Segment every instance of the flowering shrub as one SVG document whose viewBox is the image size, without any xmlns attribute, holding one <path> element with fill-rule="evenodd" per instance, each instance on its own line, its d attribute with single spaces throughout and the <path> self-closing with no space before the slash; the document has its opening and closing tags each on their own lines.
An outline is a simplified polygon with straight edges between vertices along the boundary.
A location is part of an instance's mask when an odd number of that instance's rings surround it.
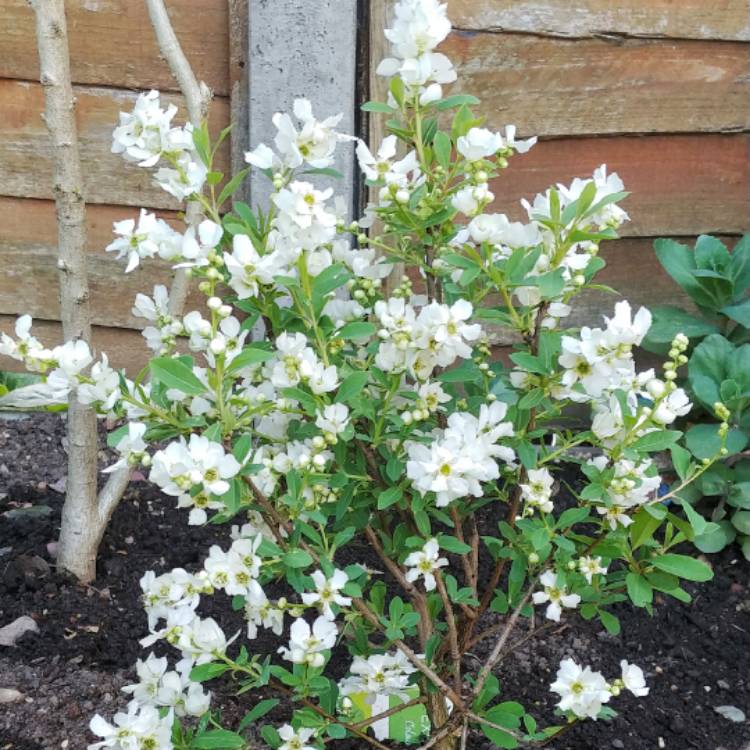
<svg viewBox="0 0 750 750">
<path fill-rule="evenodd" d="M 524 706 L 502 695 L 497 676 L 521 618 L 595 617 L 613 634 L 620 628 L 611 606 L 626 600 L 650 609 L 654 591 L 689 601 L 680 579 L 707 581 L 712 572 L 679 546 L 713 527 L 680 498 L 683 489 L 710 466 L 714 457 L 695 462 L 670 425 L 691 408 L 686 394 L 674 384 L 688 341 L 676 334 L 662 375 L 636 369 L 633 352 L 649 330 L 652 315 L 621 300 L 600 327 L 563 328 L 577 298 L 604 265 L 597 251 L 625 220 L 623 183 L 603 166 L 590 177 L 552 188 L 526 203 L 526 224 L 491 211 L 491 181 L 536 142 L 485 129 L 471 110 L 473 96 L 444 96 L 443 87 L 457 77 L 449 59 L 434 50 L 450 31 L 444 5 L 432 0 L 400 0 L 389 36 L 394 52 L 377 70 L 391 80 L 388 102 L 369 102 L 363 109 L 386 115 L 389 134 L 375 153 L 357 143 L 358 160 L 376 199 L 361 220 L 349 224 L 331 189 L 318 190 L 309 179 L 330 173 L 337 147 L 351 138 L 336 131 L 338 117 L 316 120 L 310 102 L 297 100 L 293 116 L 277 114 L 275 148 L 261 144 L 245 158 L 272 181 L 269 211 L 224 206 L 245 175 L 237 175 L 222 188 L 207 130 L 172 126 L 174 110 L 162 108 L 156 91 L 142 96 L 114 132 L 113 150 L 144 168 L 156 167 L 155 180 L 173 196 L 200 203 L 205 219 L 182 235 L 147 213 L 114 226 L 118 238 L 108 247 L 127 262 L 126 272 L 156 255 L 190 271 L 206 299 L 206 309 L 170 317 L 164 286 L 136 299 L 134 312 L 149 322 L 143 334 L 155 357 L 133 381 L 98 360 L 78 341 L 47 351 L 31 336 L 29 318 L 20 319 L 16 339 L 3 337 L 2 350 L 43 374 L 58 396 L 76 388 L 81 400 L 126 423 L 109 438 L 124 465 L 146 466 L 150 480 L 189 511 L 189 524 L 233 524 L 225 545 L 211 546 L 200 569 L 145 573 L 141 581 L 149 632 L 142 644 L 179 657 L 174 667 L 153 652 L 137 664 L 128 712 L 90 723 L 100 748 L 244 748 L 246 727 L 266 716 L 261 735 L 272 749 L 311 750 L 346 739 L 387 749 L 389 717 L 417 707 L 428 716 L 422 748 L 465 748 L 469 729 L 481 730 L 498 748 L 545 741 L 571 722 L 613 715 L 609 704 L 624 688 L 641 697 L 649 693 L 641 670 L 623 659 L 621 675 L 610 679 L 567 658 L 552 685 L 561 724 L 542 728 Z M 239 690 L 279 694 L 254 703 L 238 727 L 224 728 L 204 684 L 230 674 Z M 206 597 L 223 596 L 248 624 L 232 635 L 200 611 Z M 663 494 L 653 453 L 669 449 L 681 478 Z M 516 336 L 509 365 L 492 356 L 492 335 L 500 327 Z M 464 663 L 463 654 L 485 641 L 489 655 L 478 671 Z M 278 636 L 278 652 L 266 654 L 253 645 L 262 629 Z M 560 492 L 566 464 L 582 474 L 583 487 Z M 347 663 L 346 675 L 337 680 L 329 670 L 334 649 Z M 410 271 L 395 287 L 387 282 L 396 261 Z M 570 412 L 575 406 L 591 417 L 584 426 Z M 503 617 L 500 627 L 488 621 L 488 611 Z"/>
</svg>

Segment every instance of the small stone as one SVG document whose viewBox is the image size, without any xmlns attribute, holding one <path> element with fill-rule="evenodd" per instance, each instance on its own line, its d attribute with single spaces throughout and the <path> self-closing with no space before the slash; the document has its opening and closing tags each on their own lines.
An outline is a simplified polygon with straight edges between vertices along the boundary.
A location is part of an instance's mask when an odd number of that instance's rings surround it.
<svg viewBox="0 0 750 750">
<path fill-rule="evenodd" d="M 730 705 L 722 705 L 714 708 L 715 712 L 727 719 L 736 723 L 741 723 L 746 720 L 746 716 L 744 712 L 736 706 Z"/>
<path fill-rule="evenodd" d="M 611 746 L 617 750 L 623 750 L 625 746 L 622 740 L 618 739 L 614 739 L 611 743 Z"/>
<path fill-rule="evenodd" d="M 0 688 L 0 704 L 5 704 L 15 702 L 22 699 L 24 697 L 22 693 L 17 690 L 9 688 Z"/>
<path fill-rule="evenodd" d="M 730 690 L 730 684 L 725 680 L 721 679 L 717 681 L 717 686 L 722 689 L 725 690 Z"/>
<path fill-rule="evenodd" d="M 49 516 L 53 513 L 53 509 L 47 505 L 34 505 L 29 507 L 17 508 L 5 512 L 3 515 L 7 520 L 14 522 L 32 521 L 45 518 Z"/>
<path fill-rule="evenodd" d="M 27 632 L 32 632 L 36 633 L 40 631 L 37 624 L 31 617 L 23 616 L 18 618 L 8 625 L 0 629 L 0 646 L 7 646 L 11 647 L 15 646 L 17 641 Z"/>
</svg>

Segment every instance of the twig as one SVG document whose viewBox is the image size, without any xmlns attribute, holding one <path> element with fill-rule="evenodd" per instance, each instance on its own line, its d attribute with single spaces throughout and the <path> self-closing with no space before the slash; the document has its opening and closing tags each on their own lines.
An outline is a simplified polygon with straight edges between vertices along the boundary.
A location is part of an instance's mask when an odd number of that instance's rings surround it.
<svg viewBox="0 0 750 750">
<path fill-rule="evenodd" d="M 195 128 L 199 127 L 207 116 L 212 94 L 210 88 L 196 77 L 181 47 L 173 28 L 163 0 L 145 0 L 161 55 L 166 61 L 184 97 L 190 121 Z M 179 269 L 173 278 L 169 297 L 169 314 L 177 317 L 183 311 L 189 290 L 189 278 L 184 269 Z M 201 209 L 198 201 L 190 201 L 187 207 L 185 220 L 188 225 L 195 225 L 200 221 Z"/>
<path fill-rule="evenodd" d="M 473 690 L 473 694 L 475 697 L 479 695 L 491 671 L 496 664 L 520 616 L 521 612 L 528 602 L 536 585 L 536 578 L 532 583 L 521 601 L 511 615 L 491 654 L 487 660 L 478 677 Z"/>
<path fill-rule="evenodd" d="M 477 596 L 475 577 L 473 572 L 471 559 L 468 555 L 472 553 L 462 553 L 461 559 L 467 586 L 471 588 L 474 596 Z M 457 539 L 463 544 L 466 544 L 463 528 L 463 524 L 455 505 L 451 505 L 450 512 L 454 525 Z"/>
<path fill-rule="evenodd" d="M 461 655 L 459 650 L 456 620 L 450 598 L 442 576 L 439 571 L 435 571 L 435 577 L 438 590 L 442 600 L 445 611 L 448 630 L 448 638 L 454 674 L 454 689 L 460 694 L 462 685 L 461 672 Z"/>
</svg>

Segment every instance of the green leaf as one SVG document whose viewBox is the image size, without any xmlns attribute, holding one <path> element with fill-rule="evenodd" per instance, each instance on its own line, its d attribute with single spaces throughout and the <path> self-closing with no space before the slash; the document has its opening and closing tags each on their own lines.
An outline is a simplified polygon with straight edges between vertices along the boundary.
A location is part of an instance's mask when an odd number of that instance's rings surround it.
<svg viewBox="0 0 750 750">
<path fill-rule="evenodd" d="M 179 359 L 163 357 L 150 360 L 149 365 L 153 379 L 169 388 L 174 388 L 188 395 L 197 395 L 205 392 L 206 388 L 193 372 L 192 368 Z"/>
<path fill-rule="evenodd" d="M 750 298 L 740 303 L 723 307 L 720 311 L 721 313 L 738 323 L 745 328 L 750 329 Z"/>
<path fill-rule="evenodd" d="M 682 436 L 682 432 L 678 431 L 664 430 L 661 430 L 648 433 L 634 442 L 631 446 L 634 450 L 641 452 L 653 452 L 667 449 L 675 443 Z"/>
<path fill-rule="evenodd" d="M 388 105 L 384 103 L 373 101 L 369 101 L 361 105 L 360 109 L 365 112 L 378 113 L 386 114 L 390 115 L 394 114 L 394 109 Z"/>
<path fill-rule="evenodd" d="M 735 529 L 741 534 L 746 535 L 750 535 L 750 511 L 743 511 L 736 511 L 731 518 L 731 522 Z"/>
<path fill-rule="evenodd" d="M 238 730 L 240 732 L 252 723 L 256 721 L 268 713 L 281 702 L 277 699 L 267 699 L 259 702 L 244 716 L 239 725 Z"/>
<path fill-rule="evenodd" d="M 435 106 L 437 110 L 442 111 L 464 105 L 474 106 L 480 103 L 480 100 L 473 96 L 469 95 L 454 95 L 438 101 Z"/>
<path fill-rule="evenodd" d="M 223 188 L 217 200 L 217 206 L 221 207 L 229 197 L 231 197 L 242 183 L 246 177 L 250 170 L 250 167 L 243 169 L 230 179 Z"/>
<path fill-rule="evenodd" d="M 495 706 L 484 713 L 484 718 L 493 723 L 505 727 L 510 730 L 514 730 L 520 728 L 521 718 L 525 715 L 525 710 L 522 705 L 516 702 L 508 701 Z M 481 724 L 482 731 L 497 747 L 513 749 L 519 746 L 518 741 L 508 732 Z"/>
<path fill-rule="evenodd" d="M 400 501 L 403 496 L 403 491 L 398 487 L 392 487 L 385 490 L 378 495 L 377 506 L 379 510 L 384 510 Z"/>
<path fill-rule="evenodd" d="M 243 349 L 232 361 L 227 369 L 228 373 L 236 372 L 244 368 L 268 361 L 273 358 L 274 354 L 268 350 L 254 346 L 248 346 Z"/>
<path fill-rule="evenodd" d="M 261 730 L 261 735 L 264 741 L 272 748 L 279 748 L 282 743 L 277 730 L 272 726 L 266 723 Z"/>
<path fill-rule="evenodd" d="M 686 434 L 686 445 L 697 459 L 712 458 L 717 454 L 721 446 L 721 441 L 718 435 L 719 424 L 699 424 L 690 428 Z M 727 435 L 726 446 L 730 455 L 741 452 L 748 443 L 748 436 L 741 430 L 731 429 Z"/>
<path fill-rule="evenodd" d="M 351 277 L 350 273 L 342 264 L 334 264 L 323 270 L 314 280 L 312 287 L 313 296 L 317 298 L 322 298 L 331 292 L 344 285 Z"/>
<path fill-rule="evenodd" d="M 667 272 L 688 294 L 697 304 L 710 309 L 714 309 L 714 300 L 711 295 L 706 292 L 695 276 L 696 264 L 693 252 L 689 247 L 673 240 L 665 239 L 655 240 L 654 247 L 658 258 L 661 264 Z"/>
<path fill-rule="evenodd" d="M 215 729 L 203 733 L 196 736 L 192 741 L 191 747 L 197 750 L 230 750 L 236 748 L 246 748 L 246 742 L 243 737 L 227 730 L 221 729 Z"/>
<path fill-rule="evenodd" d="M 297 549 L 286 552 L 282 557 L 283 564 L 292 568 L 305 568 L 309 566 L 313 563 L 313 559 L 311 555 L 303 550 Z"/>
<path fill-rule="evenodd" d="M 229 665 L 218 663 L 208 663 L 194 667 L 190 673 L 190 680 L 194 682 L 203 682 L 208 681 L 220 676 L 230 669 Z"/>
<path fill-rule="evenodd" d="M 750 481 L 734 483 L 727 498 L 728 504 L 732 507 L 750 511 Z"/>
<path fill-rule="evenodd" d="M 438 131 L 433 141 L 433 147 L 434 153 L 439 165 L 446 169 L 449 167 L 451 158 L 452 148 L 452 142 L 449 136 L 444 131 Z"/>
<path fill-rule="evenodd" d="M 652 309 L 653 323 L 647 334 L 647 342 L 659 344 L 670 344 L 678 333 L 682 333 L 692 340 L 712 334 L 718 333 L 718 329 L 714 324 L 689 313 L 678 307 L 668 305 L 666 306 L 658 306 Z"/>
<path fill-rule="evenodd" d="M 361 339 L 368 338 L 375 334 L 378 328 L 372 323 L 368 322 L 350 322 L 342 327 L 337 333 L 337 338 L 348 339 Z"/>
<path fill-rule="evenodd" d="M 680 479 L 684 480 L 687 476 L 690 468 L 691 458 L 691 453 L 678 445 L 669 446 L 673 465 Z"/>
<path fill-rule="evenodd" d="M 620 621 L 615 615 L 603 610 L 598 610 L 598 615 L 602 624 L 610 635 L 619 635 L 621 628 Z"/>
<path fill-rule="evenodd" d="M 347 403 L 352 401 L 353 399 L 362 397 L 362 392 L 369 379 L 369 373 L 357 371 L 351 374 L 342 382 L 338 389 L 335 399 L 335 403 Z"/>
<path fill-rule="evenodd" d="M 734 282 L 735 292 L 735 297 L 744 293 L 750 285 L 750 235 L 746 235 L 738 241 L 732 252 L 732 256 L 729 268 Z"/>
<path fill-rule="evenodd" d="M 439 543 L 439 546 L 449 552 L 457 554 L 466 554 L 471 552 L 471 547 L 452 536 L 443 534 L 439 534 L 437 538 Z"/>
<path fill-rule="evenodd" d="M 687 580 L 702 582 L 710 580 L 713 576 L 713 572 L 709 566 L 700 561 L 685 555 L 674 554 L 668 553 L 653 559 L 651 562 L 655 567 L 666 572 Z"/>
<path fill-rule="evenodd" d="M 628 595 L 633 603 L 637 607 L 645 607 L 651 604 L 653 597 L 653 591 L 652 587 L 644 577 L 632 571 L 626 575 L 626 586 Z"/>
</svg>

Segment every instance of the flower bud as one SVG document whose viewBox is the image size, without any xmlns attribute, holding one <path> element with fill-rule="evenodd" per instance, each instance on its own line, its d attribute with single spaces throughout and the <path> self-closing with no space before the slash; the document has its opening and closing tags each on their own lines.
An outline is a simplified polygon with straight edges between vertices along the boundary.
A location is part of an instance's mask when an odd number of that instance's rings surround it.
<svg viewBox="0 0 750 750">
<path fill-rule="evenodd" d="M 326 444 L 325 439 L 321 436 L 317 434 L 312 441 L 313 447 L 319 450 L 324 448 Z"/>
<path fill-rule="evenodd" d="M 535 552 L 531 552 L 528 556 L 528 562 L 533 565 L 538 564 L 540 560 L 540 559 L 539 555 Z"/>
<path fill-rule="evenodd" d="M 408 191 L 404 189 L 401 189 L 396 192 L 395 199 L 399 204 L 404 204 L 408 203 L 410 199 L 410 195 Z"/>
<path fill-rule="evenodd" d="M 223 303 L 219 297 L 213 296 L 208 299 L 206 303 L 208 308 L 215 311 L 219 309 Z"/>
<path fill-rule="evenodd" d="M 413 421 L 413 418 L 411 412 L 407 411 L 401 415 L 401 418 L 405 425 L 411 425 Z"/>
</svg>

